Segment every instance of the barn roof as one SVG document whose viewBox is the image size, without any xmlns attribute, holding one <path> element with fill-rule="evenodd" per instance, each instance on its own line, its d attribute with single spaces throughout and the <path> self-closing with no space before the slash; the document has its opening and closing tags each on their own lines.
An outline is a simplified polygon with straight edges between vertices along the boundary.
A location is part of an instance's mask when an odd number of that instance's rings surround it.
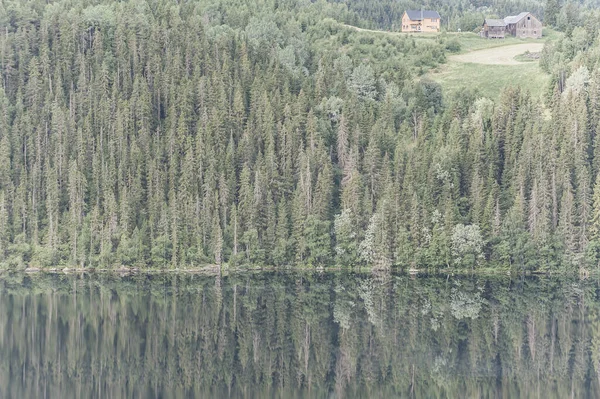
<svg viewBox="0 0 600 399">
<path fill-rule="evenodd" d="M 406 12 L 409 18 L 414 21 L 421 20 L 424 18 L 428 18 L 429 19 L 434 18 L 438 18 L 439 20 L 440 16 L 437 11 L 427 10 L 406 10 Z"/>
<path fill-rule="evenodd" d="M 490 27 L 505 27 L 506 25 L 506 23 L 501 19 L 485 19 L 484 24 L 485 24 Z"/>
<path fill-rule="evenodd" d="M 518 22 L 530 13 L 528 12 L 523 12 L 515 16 L 509 16 L 505 18 L 504 17 L 504 21 L 507 25 L 510 24 L 514 24 Z"/>
</svg>

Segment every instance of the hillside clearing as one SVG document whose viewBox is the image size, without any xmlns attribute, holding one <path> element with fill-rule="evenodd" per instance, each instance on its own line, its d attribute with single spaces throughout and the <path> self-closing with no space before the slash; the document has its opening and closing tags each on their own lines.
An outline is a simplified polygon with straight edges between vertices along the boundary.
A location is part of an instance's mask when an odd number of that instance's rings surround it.
<svg viewBox="0 0 600 399">
<path fill-rule="evenodd" d="M 523 90 L 530 92 L 532 96 L 537 98 L 545 91 L 550 80 L 550 76 L 539 69 L 538 62 L 524 62 L 517 65 L 487 65 L 472 63 L 452 62 L 425 76 L 441 84 L 446 97 L 450 96 L 464 88 L 476 89 L 480 95 L 492 99 L 497 99 L 504 87 L 519 87 Z"/>
<path fill-rule="evenodd" d="M 514 59 L 515 57 L 528 51 L 531 52 L 541 52 L 545 43 L 539 42 L 535 43 L 525 43 L 481 50 L 474 51 L 463 54 L 455 55 L 449 57 L 449 62 L 456 62 L 471 63 L 493 65 L 520 65 L 523 63 Z"/>
<path fill-rule="evenodd" d="M 489 48 L 484 48 L 450 56 L 447 63 L 431 72 L 425 76 L 441 84 L 447 96 L 457 92 L 464 88 L 476 89 L 481 95 L 495 100 L 506 86 L 519 87 L 524 90 L 530 92 L 533 97 L 538 97 L 543 94 L 551 77 L 539 69 L 539 62 L 535 60 L 522 61 L 517 57 L 526 52 L 541 52 L 545 43 L 538 41 L 535 42 L 524 42 Z M 487 43 L 492 41 L 481 39 Z M 494 41 L 494 43 L 501 43 L 501 41 Z"/>
</svg>

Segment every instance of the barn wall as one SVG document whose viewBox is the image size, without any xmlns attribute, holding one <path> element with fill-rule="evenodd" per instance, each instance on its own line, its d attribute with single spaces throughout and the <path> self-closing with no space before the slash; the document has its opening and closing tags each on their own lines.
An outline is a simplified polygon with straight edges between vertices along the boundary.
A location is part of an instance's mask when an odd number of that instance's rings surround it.
<svg viewBox="0 0 600 399">
<path fill-rule="evenodd" d="M 516 36 L 523 38 L 542 38 L 542 26 L 541 22 L 531 15 L 529 15 L 520 20 L 516 25 Z"/>
<path fill-rule="evenodd" d="M 542 38 L 542 29 L 543 27 L 541 22 L 531 14 L 529 14 L 516 23 L 507 25 L 506 32 L 511 35 L 521 38 Z"/>
<path fill-rule="evenodd" d="M 504 38 L 505 36 L 505 28 L 503 27 L 489 26 L 486 24 L 484 24 L 482 37 L 491 38 Z"/>
<path fill-rule="evenodd" d="M 504 38 L 505 27 L 490 27 L 488 36 L 491 38 Z"/>
</svg>

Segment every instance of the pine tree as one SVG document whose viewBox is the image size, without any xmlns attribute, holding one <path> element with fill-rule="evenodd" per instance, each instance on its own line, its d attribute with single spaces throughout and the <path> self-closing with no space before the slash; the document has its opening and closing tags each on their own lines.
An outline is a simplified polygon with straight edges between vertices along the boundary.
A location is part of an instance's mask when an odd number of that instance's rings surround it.
<svg viewBox="0 0 600 399">
<path fill-rule="evenodd" d="M 348 209 L 344 209 L 340 214 L 335 216 L 334 223 L 335 247 L 336 260 L 337 264 L 344 266 L 350 266 L 356 264 L 358 260 L 358 253 L 357 234 L 354 228 L 356 224 L 353 220 L 352 210 Z"/>
<path fill-rule="evenodd" d="M 277 211 L 277 222 L 275 234 L 275 243 L 272 255 L 273 261 L 278 265 L 282 265 L 288 262 L 290 258 L 290 249 L 289 226 L 290 223 L 287 202 L 283 198 L 279 203 Z"/>
<path fill-rule="evenodd" d="M 324 16 L 358 23 L 363 12 L 352 6 L 345 11 L 323 2 L 290 9 L 279 2 L 232 10 L 227 1 L 206 15 L 206 4 L 181 4 L 171 9 L 160 4 L 141 8 L 109 0 L 100 6 L 78 7 L 60 0 L 49 7 L 35 3 L 17 4 L 11 0 L 5 8 L 10 21 L 0 37 L 2 84 L 0 90 L 0 253 L 10 265 L 147 265 L 159 267 L 231 262 L 287 265 L 297 263 L 352 265 L 362 261 L 386 269 L 393 264 L 405 266 L 418 261 L 432 268 L 448 266 L 454 226 L 479 225 L 486 256 L 504 268 L 554 270 L 565 252 L 568 261 L 580 263 L 585 253 L 593 266 L 600 260 L 598 185 L 600 104 L 594 54 L 599 40 L 597 21 L 570 3 L 561 11 L 557 0 L 546 1 L 545 25 L 560 25 L 570 33 L 544 49 L 540 65 L 552 78 L 542 100 L 520 88 L 505 88 L 496 99 L 480 99 L 468 89 L 450 97 L 438 85 L 414 78 L 441 62 L 447 54 L 448 41 L 431 42 L 389 37 L 389 42 L 371 41 L 366 33 L 323 24 Z M 450 4 L 446 11 L 457 21 L 467 15 Z M 369 15 L 379 15 L 385 7 L 370 7 Z M 328 33 L 317 41 L 306 39 L 324 30 Z M 339 51 L 327 44 L 337 41 L 345 45 Z M 384 20 L 393 20 L 394 10 Z"/>
<path fill-rule="evenodd" d="M 560 5 L 559 0 L 546 0 L 544 11 L 544 24 L 550 26 L 556 26 L 558 14 L 560 13 Z"/>
<path fill-rule="evenodd" d="M 0 256 L 6 257 L 8 248 L 8 244 L 10 239 L 10 235 L 7 204 L 5 193 L 2 189 L 0 192 Z"/>
<path fill-rule="evenodd" d="M 589 230 L 590 234 L 590 241 L 600 241 L 600 175 L 596 175 L 596 182 L 594 188 L 592 211 Z"/>
</svg>

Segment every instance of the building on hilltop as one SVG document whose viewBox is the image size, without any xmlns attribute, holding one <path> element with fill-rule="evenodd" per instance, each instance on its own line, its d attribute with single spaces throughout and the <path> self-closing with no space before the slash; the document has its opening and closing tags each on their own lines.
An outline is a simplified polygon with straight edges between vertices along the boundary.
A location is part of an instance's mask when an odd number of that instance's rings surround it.
<svg viewBox="0 0 600 399">
<path fill-rule="evenodd" d="M 534 16 L 528 12 L 523 12 L 516 16 L 509 16 L 504 19 L 507 33 L 513 36 L 521 38 L 542 38 L 542 23 Z"/>
<path fill-rule="evenodd" d="M 480 36 L 487 38 L 504 38 L 506 30 L 506 23 L 501 19 L 485 19 L 482 30 L 481 29 Z"/>
<path fill-rule="evenodd" d="M 439 14 L 437 11 L 427 10 L 406 10 L 402 18 L 402 32 L 440 32 L 441 19 Z"/>
<path fill-rule="evenodd" d="M 503 19 L 485 19 L 480 34 L 481 37 L 490 38 L 503 38 L 507 35 L 509 35 L 520 38 L 542 38 L 542 23 L 529 12 L 523 12 L 515 16 L 509 16 Z"/>
</svg>

